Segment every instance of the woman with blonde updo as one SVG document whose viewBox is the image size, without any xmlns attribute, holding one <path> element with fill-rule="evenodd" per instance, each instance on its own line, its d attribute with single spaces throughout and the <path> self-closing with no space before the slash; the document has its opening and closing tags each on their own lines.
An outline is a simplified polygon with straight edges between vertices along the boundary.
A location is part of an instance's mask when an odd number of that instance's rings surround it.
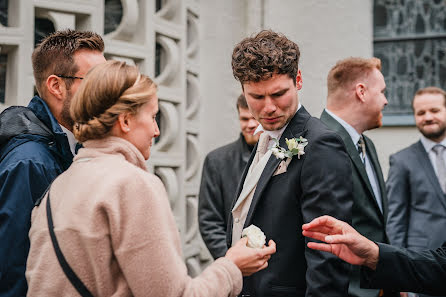
<svg viewBox="0 0 446 297">
<path fill-rule="evenodd" d="M 268 259 L 276 250 L 273 242 L 261 249 L 253 249 L 246 246 L 246 237 L 228 251 L 225 257 L 219 258 L 200 275 L 193 279 L 189 277 L 181 253 L 181 244 L 177 227 L 171 211 L 164 186 L 156 176 L 147 172 L 145 161 L 149 158 L 153 138 L 160 134 L 155 118 L 158 111 L 158 102 L 155 85 L 150 78 L 139 73 L 137 68 L 118 61 L 109 61 L 94 68 L 87 74 L 71 103 L 71 113 L 75 122 L 74 133 L 78 141 L 83 143 L 84 148 L 80 149 L 71 167 L 54 181 L 46 195 L 32 213 L 32 225 L 29 235 L 31 243 L 26 275 L 29 287 L 28 296 L 157 296 L 236 296 L 242 289 L 242 275 L 249 275 L 266 267 Z"/>
</svg>

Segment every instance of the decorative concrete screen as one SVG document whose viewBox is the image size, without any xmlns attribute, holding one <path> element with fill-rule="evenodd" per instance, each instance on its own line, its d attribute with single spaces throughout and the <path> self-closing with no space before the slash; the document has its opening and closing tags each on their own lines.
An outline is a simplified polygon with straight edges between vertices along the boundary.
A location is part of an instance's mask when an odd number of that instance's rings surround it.
<svg viewBox="0 0 446 297">
<path fill-rule="evenodd" d="M 198 0 L 16 0 L 0 0 L 0 111 L 11 105 L 26 105 L 34 94 L 34 80 L 32 75 L 31 54 L 36 42 L 53 31 L 68 28 L 94 31 L 103 35 L 105 42 L 105 55 L 107 59 L 122 60 L 139 67 L 141 71 L 154 79 L 158 86 L 160 112 L 157 118 L 162 133 L 155 143 L 149 163 L 149 170 L 159 176 L 165 185 L 169 196 L 169 200 L 181 235 L 185 261 L 192 276 L 196 276 L 210 259 L 198 233 L 197 212 L 200 163 L 199 132 L 200 71 L 199 66 L 199 27 L 200 17 Z"/>
</svg>

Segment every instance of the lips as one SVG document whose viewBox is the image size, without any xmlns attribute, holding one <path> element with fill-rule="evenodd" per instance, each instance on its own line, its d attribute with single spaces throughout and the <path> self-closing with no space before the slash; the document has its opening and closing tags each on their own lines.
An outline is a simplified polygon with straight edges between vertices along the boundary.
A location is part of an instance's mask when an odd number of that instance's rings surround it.
<svg viewBox="0 0 446 297">
<path fill-rule="evenodd" d="M 273 123 L 279 121 L 280 117 L 273 117 L 269 118 L 263 118 L 263 122 L 264 121 L 268 123 Z"/>
</svg>

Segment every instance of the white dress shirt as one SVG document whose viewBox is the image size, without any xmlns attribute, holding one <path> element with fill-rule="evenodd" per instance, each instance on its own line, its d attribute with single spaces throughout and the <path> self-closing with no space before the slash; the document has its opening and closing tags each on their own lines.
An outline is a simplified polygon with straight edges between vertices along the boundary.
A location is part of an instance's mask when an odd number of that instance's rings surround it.
<svg viewBox="0 0 446 297">
<path fill-rule="evenodd" d="M 374 194 L 376 200 L 381 212 L 383 211 L 381 194 L 379 189 L 377 176 L 374 168 L 371 163 L 367 152 L 366 151 L 365 162 L 365 166 L 366 172 Z M 324 110 L 343 126 L 346 130 L 350 136 L 352 140 L 356 148 L 361 135 L 349 124 L 339 117 L 327 109 Z"/>
<path fill-rule="evenodd" d="M 421 136 L 421 142 L 423 145 L 425 149 L 428 154 L 430 160 L 438 179 L 438 175 L 436 163 L 436 154 L 433 150 L 432 148 L 436 145 L 438 144 L 442 145 L 446 147 L 446 139 L 444 139 L 439 143 L 433 141 L 429 139 L 424 136 Z M 446 150 L 444 150 L 443 155 L 443 159 L 446 160 Z"/>
</svg>

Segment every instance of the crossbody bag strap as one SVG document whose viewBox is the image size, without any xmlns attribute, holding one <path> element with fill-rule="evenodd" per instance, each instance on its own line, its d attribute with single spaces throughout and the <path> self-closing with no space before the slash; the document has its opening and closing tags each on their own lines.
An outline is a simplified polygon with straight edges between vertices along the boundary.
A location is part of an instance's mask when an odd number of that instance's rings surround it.
<svg viewBox="0 0 446 297">
<path fill-rule="evenodd" d="M 65 274 L 71 283 L 78 292 L 82 297 L 94 297 L 72 269 L 66 260 L 60 248 L 55 234 L 51 210 L 50 201 L 50 192 L 48 188 L 48 196 L 46 206 L 48 225 L 50 235 L 53 246 L 59 263 Z"/>
</svg>

